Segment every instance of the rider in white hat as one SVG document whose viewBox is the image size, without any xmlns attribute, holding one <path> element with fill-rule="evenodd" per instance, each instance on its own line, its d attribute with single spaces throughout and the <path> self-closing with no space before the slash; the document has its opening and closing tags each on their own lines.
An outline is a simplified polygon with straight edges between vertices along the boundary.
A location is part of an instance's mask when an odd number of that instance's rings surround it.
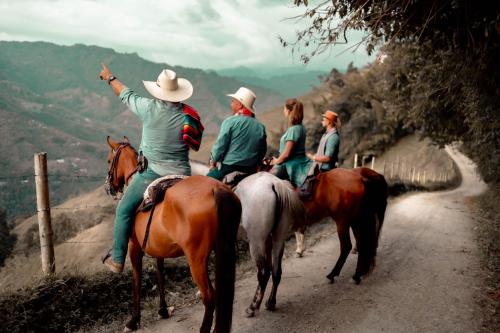
<svg viewBox="0 0 500 333">
<path fill-rule="evenodd" d="M 255 118 L 253 103 L 254 104 L 256 97 L 255 93 L 247 88 L 241 87 L 233 94 L 226 95 L 231 97 L 231 107 L 233 115 L 223 121 L 217 140 L 211 150 L 210 169 L 208 176 L 221 180 L 226 175 L 234 171 L 239 171 L 248 173 L 252 173 L 256 172 L 261 160 L 264 158 L 267 148 L 265 126 Z M 220 166 L 216 167 L 216 162 L 220 162 Z"/>
<path fill-rule="evenodd" d="M 116 78 L 106 65 L 101 64 L 102 68 L 99 77 L 110 85 L 113 91 L 143 123 L 142 134 L 140 149 L 147 160 L 147 168 L 143 171 L 134 175 L 117 207 L 113 234 L 114 238 L 113 246 L 110 256 L 106 256 L 104 262 L 112 271 L 117 273 L 122 272 L 127 252 L 128 240 L 134 220 L 136 210 L 142 200 L 144 191 L 151 182 L 160 177 L 167 175 L 190 175 L 191 171 L 188 156 L 189 148 L 182 138 L 185 116 L 183 109 L 185 105 L 181 103 L 192 95 L 194 89 L 187 79 L 178 78 L 174 71 L 167 69 L 162 70 L 155 82 L 143 81 L 145 88 L 155 99 L 145 98 L 138 95 Z"/>
</svg>

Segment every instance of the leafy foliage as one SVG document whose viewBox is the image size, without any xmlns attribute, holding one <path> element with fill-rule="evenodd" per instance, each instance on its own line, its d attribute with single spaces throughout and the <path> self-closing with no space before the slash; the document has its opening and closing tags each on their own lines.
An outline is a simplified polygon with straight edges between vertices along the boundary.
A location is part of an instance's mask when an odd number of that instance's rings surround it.
<svg viewBox="0 0 500 333">
<path fill-rule="evenodd" d="M 334 98 L 325 98 L 323 102 L 314 104 L 314 112 L 319 115 L 327 109 L 335 110 L 339 115 L 342 124 L 340 130 L 342 139 L 340 155 L 341 161 L 350 160 L 354 153 L 379 155 L 401 138 L 406 135 L 414 132 L 413 127 L 404 125 L 400 113 L 385 103 L 384 91 L 379 88 L 383 81 L 384 69 L 379 66 L 374 66 L 360 70 L 351 66 L 349 71 L 345 75 L 333 69 L 325 82 Z M 307 149 L 311 151 L 315 150 L 324 131 L 316 117 L 306 124 L 308 137 L 307 144 Z"/>
<path fill-rule="evenodd" d="M 389 61 L 384 62 L 384 71 L 378 73 L 384 77 L 376 87 L 378 96 L 383 96 L 383 103 L 389 115 L 393 115 L 393 121 L 401 122 L 403 128 L 414 128 L 441 145 L 457 140 L 463 141 L 465 150 L 478 163 L 481 174 L 488 182 L 500 182 L 500 64 L 500 5 L 499 1 L 483 2 L 447 0 L 443 1 L 433 0 L 425 1 L 403 0 L 386 1 L 378 0 L 334 0 L 322 2 L 314 7 L 308 7 L 303 16 L 313 18 L 313 24 L 297 33 L 297 40 L 292 43 L 282 40 L 282 44 L 304 52 L 301 47 L 313 47 L 313 51 L 302 55 L 303 61 L 308 62 L 310 57 L 325 51 L 333 44 L 346 42 L 346 32 L 351 29 L 367 31 L 364 40 L 368 53 L 373 52 L 378 45 L 386 44 L 382 49 L 389 57 Z M 305 0 L 294 0 L 295 5 L 309 5 Z"/>
</svg>

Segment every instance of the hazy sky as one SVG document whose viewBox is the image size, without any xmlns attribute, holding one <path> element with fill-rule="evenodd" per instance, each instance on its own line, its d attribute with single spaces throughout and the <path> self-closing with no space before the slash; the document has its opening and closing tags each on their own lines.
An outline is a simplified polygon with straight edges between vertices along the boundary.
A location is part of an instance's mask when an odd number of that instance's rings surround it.
<svg viewBox="0 0 500 333">
<path fill-rule="evenodd" d="M 278 34 L 292 41 L 295 31 L 308 23 L 295 20 L 283 20 L 303 12 L 305 7 L 295 8 L 290 0 L 98 0 L 0 0 L 0 40 L 47 41 L 65 45 L 80 43 L 112 48 L 119 52 L 136 52 L 145 59 L 176 65 L 209 69 L 229 68 L 238 66 L 259 67 L 275 67 L 302 66 L 298 55 L 292 56 L 290 49 L 283 49 L 278 40 Z M 351 60 L 358 67 L 370 61 L 362 45 L 355 53 L 347 51 L 340 55 L 348 46 L 339 44 L 327 54 L 318 55 L 306 68 L 328 70 L 334 66 L 343 70 Z M 362 32 L 352 32 L 350 41 L 353 45 L 361 40 Z"/>
</svg>

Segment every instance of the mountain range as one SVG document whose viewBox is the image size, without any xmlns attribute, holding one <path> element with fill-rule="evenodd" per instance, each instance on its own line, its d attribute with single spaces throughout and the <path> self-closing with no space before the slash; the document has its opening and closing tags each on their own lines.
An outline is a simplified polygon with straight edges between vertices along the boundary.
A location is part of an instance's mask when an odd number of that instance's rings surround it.
<svg viewBox="0 0 500 333">
<path fill-rule="evenodd" d="M 293 77 L 277 79 L 248 76 L 239 76 L 228 73 L 226 77 L 214 71 L 155 63 L 141 58 L 135 53 L 118 53 L 108 48 L 78 44 L 71 46 L 61 46 L 44 42 L 0 42 L 0 148 L 3 156 L 0 160 L 0 207 L 6 210 L 10 216 L 34 211 L 33 153 L 44 151 L 48 153 L 51 196 L 55 202 L 67 197 L 93 188 L 101 182 L 106 172 L 105 157 L 108 149 L 104 139 L 108 134 L 118 139 L 126 135 L 137 148 L 140 138 L 140 123 L 132 113 L 116 98 L 107 84 L 97 78 L 101 62 L 106 63 L 120 80 L 143 96 L 148 96 L 142 85 L 142 80 L 155 80 L 162 68 L 170 68 L 177 72 L 178 76 L 188 78 L 194 85 L 194 95 L 187 101 L 199 111 L 208 135 L 217 133 L 222 120 L 230 115 L 228 94 L 244 85 L 255 91 L 257 98 L 255 107 L 258 113 L 280 104 L 288 97 L 307 91 L 309 86 L 296 77 L 303 75 L 314 77 L 317 73 L 291 73 Z"/>
</svg>

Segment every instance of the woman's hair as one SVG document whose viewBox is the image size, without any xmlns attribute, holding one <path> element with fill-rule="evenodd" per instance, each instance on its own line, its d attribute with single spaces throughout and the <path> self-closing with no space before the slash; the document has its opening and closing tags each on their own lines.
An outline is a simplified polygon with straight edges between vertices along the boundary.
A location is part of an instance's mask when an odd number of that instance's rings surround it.
<svg viewBox="0 0 500 333">
<path fill-rule="evenodd" d="M 301 124 L 303 120 L 303 104 L 295 98 L 291 98 L 293 99 L 288 99 L 285 104 L 286 109 L 290 112 L 288 116 L 289 122 L 292 126 L 295 125 Z"/>
</svg>

